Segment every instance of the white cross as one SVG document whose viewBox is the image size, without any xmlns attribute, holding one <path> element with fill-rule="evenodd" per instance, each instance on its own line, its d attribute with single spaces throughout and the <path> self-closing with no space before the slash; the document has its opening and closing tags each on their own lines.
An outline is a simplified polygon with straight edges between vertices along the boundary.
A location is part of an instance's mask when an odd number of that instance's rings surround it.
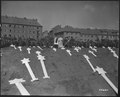
<svg viewBox="0 0 120 97">
<path fill-rule="evenodd" d="M 28 52 L 29 55 L 30 53 L 31 48 L 27 48 Z"/>
<path fill-rule="evenodd" d="M 96 52 L 97 52 L 97 49 L 96 49 L 91 46 L 88 47 L 90 48 Z"/>
<path fill-rule="evenodd" d="M 33 82 L 34 81 L 38 80 L 38 78 L 36 78 L 29 64 L 30 61 L 29 58 L 23 58 L 25 59 L 21 60 L 23 65 L 24 63 L 27 68 L 32 79 L 31 81 Z"/>
<path fill-rule="evenodd" d="M 94 50 L 96 53 L 97 51 L 97 49 L 93 48 L 91 49 Z"/>
<path fill-rule="evenodd" d="M 111 47 L 108 47 L 109 50 L 112 50 Z"/>
<path fill-rule="evenodd" d="M 115 51 L 113 51 L 109 46 L 108 48 L 111 52 L 111 54 L 112 52 L 114 57 L 119 58 L 117 54 L 116 55 Z"/>
<path fill-rule="evenodd" d="M 40 46 L 36 46 L 40 49 L 43 50 Z"/>
<path fill-rule="evenodd" d="M 79 50 L 76 46 L 74 49 L 75 50 L 78 52 L 79 52 Z"/>
<path fill-rule="evenodd" d="M 50 48 L 53 48 L 53 46 L 50 46 Z"/>
<path fill-rule="evenodd" d="M 66 50 L 70 56 L 72 55 L 70 50 Z"/>
<path fill-rule="evenodd" d="M 102 74 L 105 73 L 103 74 L 108 73 L 102 69 L 104 68 L 101 68 L 97 66 L 96 67 L 96 71 L 98 71 L 98 74 Z"/>
<path fill-rule="evenodd" d="M 119 58 L 117 54 L 114 52 L 113 51 L 113 56 L 117 58 Z"/>
<path fill-rule="evenodd" d="M 9 83 L 11 84 L 15 84 L 22 96 L 23 95 L 31 95 L 29 93 L 22 84 L 22 82 L 25 82 L 25 79 L 24 81 L 21 77 L 21 79 L 17 79 L 15 78 L 14 80 L 10 80 Z"/>
<path fill-rule="evenodd" d="M 81 50 L 81 47 L 78 47 L 79 50 Z"/>
<path fill-rule="evenodd" d="M 105 48 L 103 45 L 102 48 Z"/>
<path fill-rule="evenodd" d="M 10 46 L 15 48 L 13 49 L 18 49 L 15 47 L 16 46 L 12 44 Z"/>
<path fill-rule="evenodd" d="M 53 48 L 54 51 L 56 51 L 56 48 Z"/>
<path fill-rule="evenodd" d="M 21 48 L 23 47 L 19 46 L 18 47 L 21 52 L 23 50 Z"/>
<path fill-rule="evenodd" d="M 97 48 L 95 45 L 94 48 Z"/>
<path fill-rule="evenodd" d="M 90 58 L 86 55 L 84 53 L 83 57 L 84 56 L 89 64 L 93 71 L 94 72 L 96 72 L 95 68 L 93 66 L 89 60 Z"/>
<path fill-rule="evenodd" d="M 90 46 L 88 47 L 92 49 L 92 46 Z"/>
<path fill-rule="evenodd" d="M 106 72 L 103 70 L 104 69 L 97 66 L 96 71 L 98 71 L 99 75 L 100 73 L 101 75 L 107 82 L 114 90 L 118 95 L 118 89 L 116 87 L 109 79 L 105 74 Z"/>
<path fill-rule="evenodd" d="M 44 75 L 43 79 L 44 78 L 50 78 L 50 75 L 49 77 L 44 63 L 45 57 L 41 55 L 36 56 L 38 57 L 38 60 L 40 60 L 43 71 Z"/>
<path fill-rule="evenodd" d="M 66 47 L 62 47 L 60 48 L 64 50 L 65 48 Z"/>
<path fill-rule="evenodd" d="M 42 53 L 40 51 L 36 51 L 36 54 L 40 55 Z"/>
<path fill-rule="evenodd" d="M 84 48 L 83 45 L 82 48 Z"/>
<path fill-rule="evenodd" d="M 88 52 L 92 54 L 96 57 L 97 57 L 94 53 L 93 51 L 89 50 Z"/>
</svg>

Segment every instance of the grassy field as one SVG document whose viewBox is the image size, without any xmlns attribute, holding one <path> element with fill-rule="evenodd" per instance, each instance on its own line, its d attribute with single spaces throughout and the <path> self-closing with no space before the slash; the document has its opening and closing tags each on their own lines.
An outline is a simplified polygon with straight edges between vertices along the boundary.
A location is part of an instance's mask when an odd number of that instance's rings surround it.
<svg viewBox="0 0 120 97">
<path fill-rule="evenodd" d="M 114 96 L 116 95 L 114 91 L 102 77 L 96 71 L 94 74 L 90 66 L 86 60 L 83 56 L 83 54 L 85 54 L 89 56 L 91 62 L 94 67 L 98 66 L 102 68 L 107 72 L 107 76 L 113 83 L 117 88 L 118 86 L 118 59 L 114 57 L 112 53 L 106 48 L 97 48 L 97 52 L 94 53 L 98 56 L 96 57 L 95 57 L 91 54 L 87 51 L 92 49 L 88 48 L 83 48 L 77 52 L 72 48 L 68 50 L 71 50 L 72 56 L 69 55 L 66 51 L 66 50 L 57 49 L 56 53 L 52 48 L 45 48 L 42 50 L 36 47 L 37 48 L 31 48 L 31 54 L 28 54 L 28 52 L 26 49 L 26 47 L 22 47 L 22 51 L 20 51 L 17 47 L 16 51 L 13 47 L 8 47 L 10 48 L 2 48 L 1 50 L 2 54 L 1 59 L 1 94 L 4 95 L 21 95 L 15 85 L 10 85 L 8 81 L 17 78 L 22 78 L 27 81 L 23 83 L 22 83 L 31 95 L 58 95 L 87 96 Z M 45 56 L 46 61 L 44 61 L 48 74 L 50 77 L 50 79 L 43 79 L 44 74 L 42 69 L 41 64 L 37 57 L 36 51 L 41 51 L 42 55 Z M 27 69 L 24 64 L 20 61 L 24 58 L 30 58 L 30 62 L 29 63 L 35 75 L 39 80 L 40 81 L 37 81 L 31 82 L 31 77 Z M 118 49 L 114 48 L 112 49 L 115 50 L 116 54 L 119 55 L 118 53 Z M 100 91 L 100 89 L 106 89 L 109 91 Z"/>
</svg>

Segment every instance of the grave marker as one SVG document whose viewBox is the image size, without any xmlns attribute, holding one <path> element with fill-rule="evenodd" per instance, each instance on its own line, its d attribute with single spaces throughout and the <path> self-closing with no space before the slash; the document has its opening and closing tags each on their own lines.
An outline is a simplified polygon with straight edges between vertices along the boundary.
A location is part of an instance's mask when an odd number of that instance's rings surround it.
<svg viewBox="0 0 120 97">
<path fill-rule="evenodd" d="M 107 82 L 113 89 L 118 95 L 118 89 L 116 87 L 109 79 L 105 74 L 106 72 L 103 70 L 104 69 L 97 66 L 96 71 L 98 71 L 98 72 Z"/>
<path fill-rule="evenodd" d="M 43 57 L 45 56 L 40 55 L 36 56 L 38 57 L 38 60 L 40 60 L 43 71 L 44 75 L 43 79 L 44 78 L 50 78 L 50 75 L 49 77 L 44 63 L 45 58 Z"/>
<path fill-rule="evenodd" d="M 33 82 L 34 81 L 38 80 L 38 78 L 36 78 L 29 64 L 30 61 L 29 58 L 23 58 L 25 59 L 21 60 L 23 65 L 24 63 L 27 68 L 32 79 L 31 81 Z"/>
<path fill-rule="evenodd" d="M 11 84 L 15 84 L 22 96 L 23 95 L 31 95 L 29 93 L 22 84 L 22 82 L 25 82 L 25 79 L 24 81 L 21 77 L 21 79 L 17 79 L 15 78 L 14 80 L 10 80 L 9 83 Z"/>
</svg>

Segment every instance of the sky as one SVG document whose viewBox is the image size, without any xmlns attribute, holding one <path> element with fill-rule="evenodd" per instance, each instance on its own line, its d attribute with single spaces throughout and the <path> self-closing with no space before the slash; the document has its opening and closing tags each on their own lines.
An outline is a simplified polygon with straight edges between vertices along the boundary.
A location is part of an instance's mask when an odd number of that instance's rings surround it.
<svg viewBox="0 0 120 97">
<path fill-rule="evenodd" d="M 24 18 L 24 17 L 32 19 L 38 19 L 38 21 L 43 27 L 43 31 L 48 30 L 48 31 L 50 30 L 57 25 L 61 25 L 63 28 L 65 25 L 69 25 L 72 26 L 76 28 L 91 28 L 110 29 L 114 29 L 118 30 L 119 28 L 119 1 L 1 1 L 1 15 L 15 16 L 18 17 Z"/>
</svg>

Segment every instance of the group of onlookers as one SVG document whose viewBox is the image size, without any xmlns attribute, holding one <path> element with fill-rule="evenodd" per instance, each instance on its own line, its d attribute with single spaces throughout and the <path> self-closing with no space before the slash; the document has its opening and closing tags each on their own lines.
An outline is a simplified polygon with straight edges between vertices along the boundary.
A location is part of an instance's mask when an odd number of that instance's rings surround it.
<svg viewBox="0 0 120 97">
<path fill-rule="evenodd" d="M 31 38 L 25 39 L 20 38 L 22 37 L 16 38 L 10 37 L 4 36 L 6 37 L 1 37 L 1 48 L 5 47 L 9 47 L 12 43 L 13 44 L 17 46 L 38 46 L 38 45 L 42 47 L 46 47 L 50 48 L 49 47 L 54 45 L 54 38 L 56 37 L 48 36 L 47 36 L 39 40 L 29 39 Z M 73 46 L 80 46 L 80 47 L 82 46 L 86 48 L 87 48 L 91 45 L 92 46 L 102 47 L 102 46 L 106 47 L 111 46 L 109 47 L 114 47 L 118 48 L 119 46 L 119 41 L 117 40 L 107 40 L 109 39 L 96 40 L 96 42 L 90 40 L 89 42 L 89 40 L 85 42 L 81 41 L 77 41 L 73 38 L 65 37 L 67 38 L 65 38 L 62 40 L 64 47 L 69 48 L 71 48 Z"/>
</svg>

